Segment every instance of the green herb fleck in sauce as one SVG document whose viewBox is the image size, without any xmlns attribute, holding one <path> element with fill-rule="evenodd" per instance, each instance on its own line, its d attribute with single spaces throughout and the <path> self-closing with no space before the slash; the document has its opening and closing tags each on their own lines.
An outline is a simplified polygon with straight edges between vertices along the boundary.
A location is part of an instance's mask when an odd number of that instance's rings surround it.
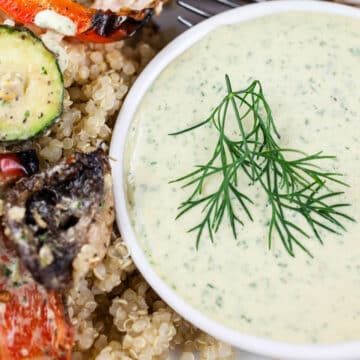
<svg viewBox="0 0 360 360">
<path fill-rule="evenodd" d="M 201 205 L 203 217 L 199 224 L 191 228 L 188 232 L 196 232 L 196 247 L 198 248 L 203 233 L 207 231 L 212 241 L 226 215 L 227 216 L 235 239 L 237 236 L 236 224 L 244 225 L 243 220 L 236 214 L 236 208 L 240 208 L 245 216 L 253 222 L 250 206 L 254 204 L 243 189 L 239 189 L 238 180 L 240 176 L 245 176 L 251 186 L 257 183 L 266 194 L 271 211 L 271 217 L 268 222 L 268 247 L 272 248 L 273 234 L 277 234 L 289 255 L 295 256 L 294 248 L 298 247 L 312 257 L 312 255 L 302 241 L 309 238 L 309 231 L 296 225 L 292 219 L 293 213 L 299 213 L 306 221 L 310 231 L 322 243 L 321 229 L 335 234 L 340 230 L 345 230 L 343 220 L 355 221 L 354 219 L 341 210 L 351 205 L 347 203 L 335 202 L 343 192 L 329 189 L 329 184 L 348 185 L 340 179 L 342 173 L 324 171 L 319 167 L 318 162 L 327 159 L 336 159 L 335 156 L 324 155 L 321 151 L 309 155 L 300 150 L 280 147 L 276 140 L 280 137 L 269 105 L 265 98 L 261 83 L 257 79 L 246 89 L 233 92 L 230 80 L 226 75 L 227 94 L 207 119 L 189 128 L 169 135 L 179 135 L 210 124 L 219 135 L 211 158 L 206 164 L 197 166 L 196 170 L 172 182 L 185 182 L 184 188 L 193 187 L 191 195 L 180 205 L 177 219 L 196 207 Z M 222 179 L 217 189 L 209 194 L 203 195 L 204 184 L 212 177 L 220 175 Z M 231 110 L 235 120 L 238 132 L 237 137 L 226 132 Z M 297 159 L 288 160 L 289 154 L 297 154 Z"/>
</svg>

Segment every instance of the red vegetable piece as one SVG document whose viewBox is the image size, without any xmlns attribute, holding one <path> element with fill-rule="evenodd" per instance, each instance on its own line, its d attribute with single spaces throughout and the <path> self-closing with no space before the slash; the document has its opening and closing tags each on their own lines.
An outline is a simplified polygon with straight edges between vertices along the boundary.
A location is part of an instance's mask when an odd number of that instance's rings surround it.
<svg viewBox="0 0 360 360">
<path fill-rule="evenodd" d="M 18 260 L 0 226 L 0 360 L 70 360 L 73 344 L 74 332 L 68 318 L 61 294 L 54 291 L 46 291 L 42 286 L 37 284 Z"/>
<path fill-rule="evenodd" d="M 120 9 L 117 13 L 90 8 L 74 2 L 70 0 L 0 0 L 0 9 L 16 21 L 23 24 L 34 24 L 36 15 L 40 12 L 46 10 L 50 10 L 55 12 L 59 15 L 64 16 L 71 20 L 76 26 L 77 30 L 74 37 L 82 41 L 105 43 L 120 40 L 131 35 L 144 25 L 153 12 L 153 8 L 163 0 L 156 0 L 152 1 L 148 8 L 138 11 L 127 8 Z"/>
<path fill-rule="evenodd" d="M 12 153 L 6 153 L 0 154 L 0 185 L 5 185 L 15 181 L 19 178 L 25 176 L 29 176 L 37 172 L 39 168 L 38 160 L 36 154 L 34 150 L 27 150 L 22 152 Z"/>
<path fill-rule="evenodd" d="M 15 155 L 9 154 L 0 154 L 0 169 L 1 175 L 5 176 L 13 176 L 17 177 L 26 176 L 27 174 L 26 170 Z"/>
</svg>

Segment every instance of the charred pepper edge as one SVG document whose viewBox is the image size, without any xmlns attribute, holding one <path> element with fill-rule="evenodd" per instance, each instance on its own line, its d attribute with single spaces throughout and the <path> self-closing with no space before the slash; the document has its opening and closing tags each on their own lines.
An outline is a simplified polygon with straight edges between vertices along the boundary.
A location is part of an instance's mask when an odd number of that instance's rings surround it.
<svg viewBox="0 0 360 360">
<path fill-rule="evenodd" d="M 50 0 L 39 2 L 32 0 L 27 1 L 23 0 L 0 0 L 0 8 L 12 18 L 21 23 L 26 24 L 34 24 L 36 16 L 42 12 L 48 10 L 56 12 L 59 15 L 67 17 L 76 25 L 77 31 L 72 37 L 81 41 L 101 43 L 106 43 L 121 40 L 132 35 L 146 23 L 148 19 L 153 13 L 155 8 L 167 0 L 153 0 L 142 9 L 137 10 L 126 7 L 122 7 L 118 11 L 114 12 L 110 10 L 102 10 L 90 8 L 70 0 Z M 103 32 L 102 28 L 108 28 L 109 32 Z"/>
<path fill-rule="evenodd" d="M 9 236 L 9 240 L 15 249 L 22 263 L 36 281 L 49 290 L 61 290 L 69 286 L 72 282 L 70 272 L 68 275 L 66 270 L 60 272 L 57 270 L 67 269 L 68 264 L 72 264 L 79 253 L 82 246 L 87 243 L 82 241 L 87 239 L 88 233 L 96 218 L 103 209 L 98 204 L 98 199 L 93 199 L 88 213 L 82 216 L 90 216 L 90 222 L 82 222 L 83 225 L 87 224 L 86 230 L 83 238 L 79 239 L 79 242 L 73 244 L 64 242 L 65 248 L 56 248 L 56 243 L 52 242 L 52 250 L 55 257 L 54 262 L 44 267 L 41 266 L 41 261 L 39 252 L 40 248 L 36 250 L 29 248 L 38 244 L 42 244 L 41 239 L 33 234 L 32 238 L 39 241 L 31 242 L 26 241 L 25 230 L 21 224 L 25 223 L 25 227 L 30 228 L 26 219 L 26 215 L 29 200 L 35 193 L 51 188 L 50 184 L 54 183 L 54 187 L 58 182 L 63 183 L 69 177 L 72 179 L 75 174 L 79 174 L 78 170 L 79 166 L 94 169 L 98 167 L 103 179 L 102 199 L 106 198 L 106 193 L 105 179 L 106 175 L 111 173 L 111 168 L 106 154 L 102 149 L 98 149 L 92 152 L 88 153 L 76 152 L 63 159 L 54 168 L 35 174 L 31 177 L 23 178 L 8 192 L 3 221 L 6 235 Z M 18 209 L 20 212 L 19 218 L 10 213 L 14 209 Z M 61 169 L 57 166 L 62 166 L 64 173 L 59 179 L 59 172 Z M 69 275 L 69 281 L 61 282 Z M 28 248 L 23 243 L 30 243 Z M 60 234 L 67 230 L 59 230 Z M 94 173 L 94 177 L 100 176 Z M 112 203 L 109 204 L 113 210 Z M 58 239 L 62 238 L 61 234 Z M 97 209 L 95 213 L 92 212 Z"/>
</svg>

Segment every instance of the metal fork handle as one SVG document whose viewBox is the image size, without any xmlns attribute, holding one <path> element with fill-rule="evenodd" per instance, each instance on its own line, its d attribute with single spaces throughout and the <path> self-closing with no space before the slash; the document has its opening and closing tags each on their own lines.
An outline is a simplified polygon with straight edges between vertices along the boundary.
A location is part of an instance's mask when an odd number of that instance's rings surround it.
<svg viewBox="0 0 360 360">
<path fill-rule="evenodd" d="M 177 0 L 177 5 L 182 8 L 199 16 L 203 18 L 208 18 L 216 14 L 212 13 L 193 5 L 186 0 Z M 229 8 L 234 8 L 240 6 L 240 4 L 235 2 L 231 0 L 212 0 L 212 1 L 225 6 Z M 188 27 L 192 27 L 194 24 L 187 19 L 182 16 L 178 16 L 177 18 L 179 22 Z"/>
<path fill-rule="evenodd" d="M 177 4 L 181 7 L 192 12 L 205 18 L 208 18 L 214 15 L 213 13 L 210 13 L 194 6 L 190 4 L 185 1 L 181 0 L 177 0 Z"/>
</svg>

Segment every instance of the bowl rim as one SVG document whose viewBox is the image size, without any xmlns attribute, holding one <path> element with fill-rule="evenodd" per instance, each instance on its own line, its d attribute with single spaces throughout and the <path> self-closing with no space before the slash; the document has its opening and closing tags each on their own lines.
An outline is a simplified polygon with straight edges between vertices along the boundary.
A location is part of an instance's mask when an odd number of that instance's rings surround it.
<svg viewBox="0 0 360 360">
<path fill-rule="evenodd" d="M 186 31 L 171 42 L 147 65 L 131 88 L 125 100 L 114 127 L 110 149 L 110 158 L 114 182 L 113 186 L 115 199 L 116 219 L 123 238 L 135 264 L 146 280 L 162 299 L 179 314 L 196 326 L 214 337 L 232 345 L 237 348 L 261 355 L 291 359 L 327 360 L 350 359 L 360 358 L 360 334 L 359 341 L 346 342 L 333 344 L 295 344 L 268 339 L 242 333 L 209 318 L 184 301 L 181 297 L 162 280 L 152 267 L 137 240 L 131 222 L 127 207 L 127 198 L 125 186 L 124 157 L 129 129 L 138 107 L 150 86 L 163 70 L 176 58 L 210 32 L 223 25 L 238 23 L 264 16 L 289 12 L 311 12 L 340 15 L 352 18 L 360 18 L 360 10 L 344 5 L 313 0 L 279 0 L 242 6 L 225 12 L 206 20 Z"/>
</svg>

